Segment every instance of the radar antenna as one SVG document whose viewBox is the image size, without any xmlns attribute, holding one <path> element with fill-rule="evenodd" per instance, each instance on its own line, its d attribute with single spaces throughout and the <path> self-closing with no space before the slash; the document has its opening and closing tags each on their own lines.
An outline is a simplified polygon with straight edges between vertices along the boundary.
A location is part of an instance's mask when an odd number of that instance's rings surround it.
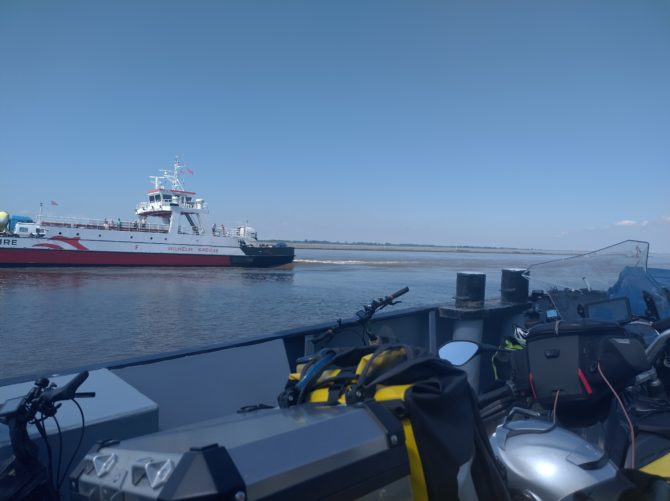
<svg viewBox="0 0 670 501">
<path fill-rule="evenodd" d="M 168 189 L 181 191 L 185 191 L 182 179 L 182 172 L 185 168 L 180 162 L 179 156 L 176 156 L 172 171 L 164 169 L 161 170 L 163 176 L 149 176 L 153 181 L 155 189 Z M 169 182 L 169 188 L 167 185 Z"/>
</svg>

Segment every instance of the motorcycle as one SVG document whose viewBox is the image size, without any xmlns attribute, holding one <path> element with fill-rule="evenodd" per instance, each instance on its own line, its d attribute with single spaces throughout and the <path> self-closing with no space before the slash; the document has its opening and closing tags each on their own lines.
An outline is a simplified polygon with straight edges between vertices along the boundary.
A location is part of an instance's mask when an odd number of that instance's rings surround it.
<svg viewBox="0 0 670 501">
<path fill-rule="evenodd" d="M 593 253 L 535 265 L 525 272 L 533 286 L 528 309 L 520 318 L 512 333 L 497 346 L 465 341 L 452 341 L 440 348 L 440 356 L 459 366 L 478 355 L 490 352 L 494 366 L 498 364 L 498 388 L 479 394 L 480 414 L 493 431 L 489 441 L 506 474 L 508 487 L 513 499 L 528 500 L 565 499 L 610 499 L 617 496 L 639 499 L 656 495 L 663 499 L 670 498 L 665 478 L 670 477 L 670 403 L 668 398 L 670 359 L 670 324 L 664 315 L 670 316 L 670 294 L 646 271 L 648 244 L 628 241 Z"/>
</svg>

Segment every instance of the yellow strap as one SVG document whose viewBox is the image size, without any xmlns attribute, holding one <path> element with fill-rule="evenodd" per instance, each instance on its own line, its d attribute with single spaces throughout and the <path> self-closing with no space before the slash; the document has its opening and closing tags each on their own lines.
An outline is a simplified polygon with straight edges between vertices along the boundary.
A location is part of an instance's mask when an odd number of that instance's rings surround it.
<svg viewBox="0 0 670 501">
<path fill-rule="evenodd" d="M 338 368 L 336 369 L 324 370 L 319 376 L 317 383 L 333 377 L 337 375 L 342 371 Z M 289 381 L 296 381 L 296 382 L 300 380 L 300 372 L 298 372 L 289 374 Z"/>
<path fill-rule="evenodd" d="M 670 452 L 660 458 L 646 465 L 639 469 L 643 472 L 659 476 L 666 478 L 670 478 Z"/>
<path fill-rule="evenodd" d="M 428 496 L 425 478 L 421 460 L 410 420 L 407 417 L 401 420 L 405 436 L 405 444 L 408 456 L 413 497 L 414 501 L 428 501 Z M 404 400 L 405 391 L 413 385 L 404 385 L 378 386 L 375 393 L 375 400 L 379 401 L 396 400 Z M 328 402 L 328 387 L 315 389 L 308 394 L 308 402 L 315 403 Z M 369 355 L 362 357 L 356 370 L 358 376 L 371 356 Z M 336 376 L 340 369 L 333 369 L 335 370 L 325 371 L 319 379 Z M 345 396 L 341 395 L 338 400 L 338 404 L 346 404 Z M 291 374 L 290 379 L 297 375 L 296 381 L 299 377 L 299 374 Z M 399 354 L 391 354 L 390 359 L 394 358 Z M 390 358 L 384 357 L 387 363 Z"/>
<path fill-rule="evenodd" d="M 341 369 L 337 368 L 333 369 L 325 370 L 322 372 L 317 380 L 317 384 L 334 377 L 338 375 L 341 371 Z"/>
<path fill-rule="evenodd" d="M 307 401 L 311 403 L 323 403 L 328 401 L 329 393 L 329 387 L 325 387 L 314 390 L 310 392 Z M 345 404 L 346 402 L 344 393 L 338 397 L 338 404 Z"/>
<path fill-rule="evenodd" d="M 375 400 L 379 401 L 396 400 L 404 400 L 404 395 L 407 389 L 413 385 L 408 384 L 405 385 L 379 386 L 376 390 L 375 395 Z"/>
<path fill-rule="evenodd" d="M 369 355 L 364 355 L 360 360 L 355 371 L 355 375 L 359 375 L 362 373 L 363 369 L 369 360 L 371 358 L 372 354 L 367 354 Z"/>
<path fill-rule="evenodd" d="M 376 355 L 369 370 L 369 373 L 379 368 L 390 364 L 400 357 L 406 356 L 406 352 L 405 348 L 400 348 L 396 349 L 389 349 L 381 352 Z M 365 366 L 371 358 L 373 354 L 368 354 L 361 358 L 356 369 L 356 375 L 361 375 Z"/>
<path fill-rule="evenodd" d="M 413 496 L 413 500 L 418 501 L 428 501 L 428 496 L 425 478 L 421 460 L 410 420 L 405 417 L 402 422 L 405 438 L 406 449 L 408 454 L 410 469 L 410 474 Z M 378 388 L 375 394 L 375 400 L 379 401 L 392 400 L 404 400 L 404 394 L 412 385 L 405 385 L 383 386 Z"/>
</svg>

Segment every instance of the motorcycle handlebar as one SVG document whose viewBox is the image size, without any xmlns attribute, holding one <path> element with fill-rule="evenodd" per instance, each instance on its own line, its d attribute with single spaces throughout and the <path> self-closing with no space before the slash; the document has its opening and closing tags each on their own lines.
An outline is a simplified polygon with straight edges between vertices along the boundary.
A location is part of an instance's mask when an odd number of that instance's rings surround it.
<svg viewBox="0 0 670 501">
<path fill-rule="evenodd" d="M 665 318 L 652 323 L 652 327 L 658 331 L 660 333 L 670 329 L 670 317 Z"/>
<path fill-rule="evenodd" d="M 646 352 L 647 358 L 651 364 L 654 364 L 659 355 L 663 353 L 670 338 L 670 329 L 667 329 L 659 334 L 657 338 L 646 348 Z"/>
<path fill-rule="evenodd" d="M 505 397 L 513 397 L 515 393 L 513 389 L 509 384 L 505 384 L 505 386 L 482 394 L 478 395 L 478 404 L 480 408 L 482 408 L 497 400 L 501 399 Z"/>
</svg>

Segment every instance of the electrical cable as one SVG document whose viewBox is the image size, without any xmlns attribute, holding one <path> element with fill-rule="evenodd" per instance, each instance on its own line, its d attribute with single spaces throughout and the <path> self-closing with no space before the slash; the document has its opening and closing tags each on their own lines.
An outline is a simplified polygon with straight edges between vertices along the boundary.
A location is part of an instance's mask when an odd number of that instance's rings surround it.
<svg viewBox="0 0 670 501">
<path fill-rule="evenodd" d="M 58 491 L 65 480 L 67 473 L 70 469 L 82 444 L 85 430 L 85 420 L 83 411 L 79 403 L 74 399 L 71 400 L 77 407 L 79 411 L 81 418 L 81 431 L 79 439 L 76 447 L 69 461 L 67 466 L 64 471 L 63 478 L 59 480 L 58 485 Z"/>
<path fill-rule="evenodd" d="M 59 449 L 58 462 L 56 471 L 55 484 L 60 490 L 60 485 L 58 481 L 60 477 L 60 471 L 62 464 L 63 447 L 62 432 L 60 425 L 55 415 L 52 417 L 56 425 L 58 432 L 59 445 Z"/>
<path fill-rule="evenodd" d="M 40 419 L 35 419 L 34 424 L 43 440 L 45 444 L 47 450 L 48 460 L 48 465 L 47 472 L 50 485 L 53 478 L 53 467 L 52 450 L 49 442 L 47 436 L 46 431 L 44 425 L 44 421 L 48 418 L 43 417 Z"/>
<path fill-rule="evenodd" d="M 553 423 L 556 424 L 557 414 L 557 408 L 558 400 L 560 392 L 560 389 L 557 389 L 552 412 L 553 418 Z"/>
<path fill-rule="evenodd" d="M 597 367 L 599 373 L 615 397 L 620 406 L 629 426 L 631 447 L 631 468 L 634 469 L 636 468 L 636 455 L 635 432 L 633 427 L 632 422 L 626 409 L 621 399 L 609 381 L 604 374 L 602 370 L 599 361 Z"/>
</svg>

